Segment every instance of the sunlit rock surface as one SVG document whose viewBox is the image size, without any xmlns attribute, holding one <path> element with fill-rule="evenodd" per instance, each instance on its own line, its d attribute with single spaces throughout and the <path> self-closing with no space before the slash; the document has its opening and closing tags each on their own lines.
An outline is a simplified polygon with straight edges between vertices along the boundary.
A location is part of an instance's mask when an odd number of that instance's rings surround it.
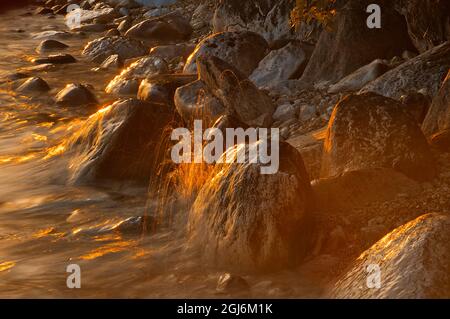
<svg viewBox="0 0 450 319">
<path fill-rule="evenodd" d="M 322 177 L 335 176 L 347 171 L 369 168 L 393 168 L 411 178 L 422 181 L 432 179 L 435 174 L 435 163 L 426 139 L 414 118 L 405 111 L 403 105 L 391 99 L 372 93 L 347 96 L 337 104 L 331 116 L 324 145 L 324 153 L 321 171 Z"/>
<path fill-rule="evenodd" d="M 311 226 L 312 199 L 309 179 L 300 154 L 290 145 L 284 143 L 280 144 L 280 171 L 274 174 L 265 175 L 260 172 L 261 164 L 229 164 L 217 165 L 208 181 L 201 190 L 189 214 L 189 230 L 191 242 L 199 247 L 206 261 L 211 262 L 218 266 L 252 271 L 280 269 L 298 264 L 309 250 Z M 226 151 L 235 156 L 240 152 L 249 153 L 249 147 L 241 144 Z"/>
<path fill-rule="evenodd" d="M 347 272 L 335 283 L 330 293 L 331 298 L 377 298 L 412 299 L 435 298 L 450 298 L 450 218 L 444 215 L 432 214 L 426 214 L 397 228 L 388 234 L 366 251 L 361 254 L 349 268 Z M 366 268 L 370 265 L 378 265 L 380 272 L 380 287 L 369 288 L 367 283 L 371 284 L 375 283 L 367 277 L 374 274 L 373 270 L 369 273 Z"/>
<path fill-rule="evenodd" d="M 109 83 L 105 90 L 108 93 L 112 93 L 120 95 L 133 95 L 137 94 L 141 80 L 154 75 L 159 74 L 168 73 L 168 66 L 164 59 L 157 57 L 150 56 L 139 59 L 126 68 Z"/>
<path fill-rule="evenodd" d="M 261 36 L 254 32 L 242 31 L 240 32 L 224 32 L 211 35 L 199 43 L 193 53 L 188 59 L 184 68 L 184 73 L 197 73 L 197 67 L 196 62 L 198 57 L 205 57 L 216 56 L 232 65 L 246 76 L 249 76 L 268 52 L 268 44 Z"/>
</svg>

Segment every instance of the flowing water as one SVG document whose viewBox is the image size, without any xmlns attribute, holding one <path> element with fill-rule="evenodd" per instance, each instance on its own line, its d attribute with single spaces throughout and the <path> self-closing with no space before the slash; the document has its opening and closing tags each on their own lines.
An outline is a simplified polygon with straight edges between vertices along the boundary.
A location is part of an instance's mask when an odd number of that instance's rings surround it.
<svg viewBox="0 0 450 319">
<path fill-rule="evenodd" d="M 48 72 L 23 70 L 33 65 L 29 60 L 37 55 L 35 49 L 41 39 L 33 39 L 33 33 L 49 30 L 66 30 L 63 18 L 50 19 L 42 16 L 25 16 L 26 8 L 0 14 L 0 78 L 17 71 L 40 76 L 48 82 L 52 90 L 46 97 L 24 97 L 3 85 L 0 91 L 0 297 L 36 297 L 40 298 L 63 297 L 86 297 L 90 298 L 113 297 L 223 297 L 215 292 L 217 279 L 223 270 L 203 265 L 196 253 L 186 245 L 185 224 L 187 208 L 182 206 L 176 212 L 176 217 L 169 227 L 162 227 L 154 231 L 145 231 L 144 224 L 156 214 L 158 205 L 145 187 L 122 183 L 96 187 L 74 186 L 69 183 L 71 156 L 61 145 L 95 110 L 62 108 L 55 105 L 51 97 L 68 83 L 79 82 L 92 84 L 102 104 L 107 105 L 112 99 L 103 93 L 106 83 L 114 77 L 117 71 L 92 71 L 93 66 L 80 55 L 82 47 L 96 35 L 73 35 L 60 39 L 71 47 L 66 51 L 79 59 L 78 63 L 58 66 Z M 252 287 L 251 292 L 239 292 L 233 296 L 254 297 L 316 297 L 320 290 L 310 285 L 295 270 L 269 275 L 243 274 Z M 66 266 L 77 263 L 81 268 L 81 289 L 68 289 L 66 285 Z"/>
</svg>

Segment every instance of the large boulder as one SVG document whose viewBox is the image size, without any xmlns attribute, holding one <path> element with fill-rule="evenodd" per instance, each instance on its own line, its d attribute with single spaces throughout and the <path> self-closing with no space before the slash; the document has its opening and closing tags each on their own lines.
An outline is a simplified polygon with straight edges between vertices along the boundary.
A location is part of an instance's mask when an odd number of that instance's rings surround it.
<svg viewBox="0 0 450 319">
<path fill-rule="evenodd" d="M 225 113 L 225 108 L 219 100 L 209 90 L 203 81 L 198 80 L 180 87 L 175 91 L 174 100 L 177 111 L 186 123 L 192 123 L 194 120 L 199 119 L 203 120 L 205 126 L 209 126 L 214 123 L 217 119 Z"/>
<path fill-rule="evenodd" d="M 151 18 L 143 21 L 130 28 L 125 34 L 126 37 L 133 38 L 149 42 L 162 42 L 167 43 L 185 40 L 189 38 L 192 32 L 192 28 L 187 20 L 178 12 L 173 12 L 162 16 Z"/>
<path fill-rule="evenodd" d="M 146 78 L 158 74 L 168 73 L 168 66 L 164 59 L 152 56 L 148 56 L 139 59 L 126 68 L 118 75 L 114 79 L 110 81 L 105 90 L 107 93 L 111 93 L 119 95 L 136 95 L 141 81 Z"/>
<path fill-rule="evenodd" d="M 341 100 L 336 106 L 333 112 L 328 126 L 326 139 L 324 143 L 324 152 L 321 171 L 322 177 L 328 177 L 338 175 L 348 171 L 370 168 L 393 168 L 411 178 L 422 181 L 432 179 L 435 174 L 435 164 L 427 141 L 416 121 L 405 109 L 403 105 L 392 99 L 371 93 L 357 95 L 350 95 Z"/>
<path fill-rule="evenodd" d="M 211 35 L 199 43 L 194 51 L 188 59 L 184 68 L 184 73 L 197 73 L 197 67 L 196 62 L 198 57 L 203 57 L 216 56 L 232 65 L 246 76 L 249 76 L 258 65 L 258 64 L 268 52 L 268 46 L 266 41 L 259 35 L 253 32 L 244 32 L 224 32 Z"/>
<path fill-rule="evenodd" d="M 279 44 L 295 38 L 295 33 L 290 22 L 290 14 L 295 4 L 295 0 L 254 0 L 250 1 L 228 0 L 221 0 L 218 5 L 214 14 L 213 21 L 213 29 L 215 33 L 225 31 L 239 31 L 246 30 L 256 32 L 262 35 L 267 40 L 271 47 L 275 47 Z"/>
<path fill-rule="evenodd" d="M 380 240 L 370 248 L 364 252 L 355 260 L 346 273 L 339 278 L 330 291 L 329 297 L 335 298 L 368 299 L 417 299 L 440 298 L 450 298 L 450 231 L 450 219 L 448 215 L 426 214 L 397 228 Z M 370 276 L 374 277 L 375 266 L 379 266 L 380 276 L 380 287 L 370 286 L 376 282 L 370 281 Z"/>
<path fill-rule="evenodd" d="M 399 10 L 405 17 L 407 22 L 409 34 L 415 46 L 420 52 L 424 52 L 446 41 L 450 41 L 450 2 L 445 0 L 403 0 L 399 2 Z"/>
<path fill-rule="evenodd" d="M 450 67 L 450 42 L 447 42 L 411 59 L 407 61 L 371 82 L 362 89 L 363 92 L 374 92 L 391 98 L 398 99 L 403 95 L 407 94 L 411 91 L 419 91 L 424 89 L 429 96 L 434 97 L 439 90 L 440 86 L 446 75 Z"/>
<path fill-rule="evenodd" d="M 274 106 L 270 97 L 265 93 L 256 88 L 256 86 L 239 71 L 224 61 L 214 56 L 207 58 L 199 57 L 197 61 L 199 70 L 199 79 L 205 83 L 211 93 L 218 98 L 221 103 L 225 106 L 228 114 L 233 115 L 242 122 L 250 126 L 257 127 L 269 127 L 272 121 L 272 115 L 274 111 Z"/>
<path fill-rule="evenodd" d="M 305 67 L 309 57 L 305 49 L 306 45 L 296 41 L 294 41 L 280 49 L 271 51 L 268 55 L 261 60 L 257 68 L 252 73 L 249 78 L 257 86 L 261 88 L 264 87 L 271 87 L 282 81 L 291 79 L 299 76 L 301 71 Z"/>
<path fill-rule="evenodd" d="M 349 0 L 346 5 L 339 10 L 335 19 L 330 27 L 332 30 L 325 29 L 322 33 L 310 60 L 301 79 L 307 86 L 323 82 L 335 83 L 352 72 L 376 59 L 391 58 L 400 54 L 411 46 L 404 18 L 393 9 L 391 1 Z M 373 3 L 379 3 L 383 9 L 382 22 L 382 28 L 371 29 L 367 27 L 367 6 Z"/>
<path fill-rule="evenodd" d="M 280 170 L 274 174 L 261 174 L 261 164 L 251 164 L 249 160 L 244 164 L 217 164 L 209 179 L 200 191 L 189 214 L 188 226 L 191 243 L 200 247 L 206 260 L 222 267 L 233 267 L 242 271 L 271 270 L 294 266 L 302 260 L 310 249 L 310 243 L 312 198 L 308 175 L 306 171 L 300 154 L 292 147 L 285 143 L 280 143 Z M 260 145 L 261 141 L 247 146 L 239 145 L 227 150 L 228 155 L 236 156 L 238 152 L 244 152 L 249 159 L 250 149 Z"/>
<path fill-rule="evenodd" d="M 87 57 L 92 61 L 96 63 L 101 63 L 107 58 L 112 55 L 118 54 L 120 60 L 124 61 L 127 59 L 143 56 L 148 52 L 148 48 L 144 46 L 141 42 L 136 40 L 119 37 L 103 37 L 94 40 L 88 43 L 83 50 L 82 54 Z"/>
<path fill-rule="evenodd" d="M 437 95 L 433 100 L 432 104 L 425 118 L 422 128 L 425 134 L 429 136 L 443 130 L 450 129 L 450 69 Z"/>
<path fill-rule="evenodd" d="M 371 168 L 344 172 L 342 175 L 319 179 L 312 182 L 312 187 L 315 195 L 318 208 L 325 212 L 347 212 L 356 208 L 362 208 L 371 203 L 376 202 L 386 202 L 394 199 L 400 194 L 408 196 L 414 196 L 421 192 L 421 188 L 419 183 L 392 169 L 386 168 Z"/>
<path fill-rule="evenodd" d="M 132 180 L 143 182 L 147 182 L 158 167 L 163 155 L 157 150 L 164 137 L 164 131 L 172 118 L 172 114 L 165 105 L 148 103 L 134 99 L 118 101 L 99 111 L 87 119 L 83 127 L 73 137 L 70 145 L 75 152 L 72 165 L 73 171 L 72 181 L 76 183 L 89 183 L 107 179 Z"/>
</svg>

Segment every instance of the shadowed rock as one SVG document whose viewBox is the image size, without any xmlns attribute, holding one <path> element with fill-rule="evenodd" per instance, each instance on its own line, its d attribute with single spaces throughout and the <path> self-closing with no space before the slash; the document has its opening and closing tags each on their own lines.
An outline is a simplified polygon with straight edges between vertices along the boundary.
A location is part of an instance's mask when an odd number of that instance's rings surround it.
<svg viewBox="0 0 450 319">
<path fill-rule="evenodd" d="M 376 1 L 383 9 L 382 28 L 371 29 L 367 27 L 367 16 L 366 9 L 368 5 L 375 2 L 370 0 L 349 0 L 344 7 L 338 10 L 335 20 L 331 26 L 331 30 L 324 30 L 321 35 L 314 51 L 301 79 L 307 85 L 323 82 L 334 83 L 358 69 L 376 59 L 385 58 L 391 58 L 397 55 L 401 55 L 403 51 L 411 47 L 411 45 L 404 20 L 392 7 L 392 1 Z"/>
<path fill-rule="evenodd" d="M 361 208 L 373 202 L 383 202 L 395 199 L 398 194 L 413 196 L 417 195 L 421 190 L 420 184 L 417 182 L 392 169 L 382 168 L 374 169 L 365 169 L 354 171 L 349 171 L 335 177 L 325 178 L 313 181 L 312 186 L 315 194 L 318 207 L 324 212 L 337 211 L 345 212 L 357 208 Z"/>
<path fill-rule="evenodd" d="M 227 114 L 234 115 L 241 121 L 249 126 L 262 127 L 269 127 L 272 121 L 272 115 L 274 111 L 274 106 L 270 97 L 260 90 L 239 71 L 224 61 L 213 56 L 208 58 L 200 57 L 197 60 L 199 72 L 199 79 L 205 83 L 211 93 L 218 98 L 227 110 Z"/>
<path fill-rule="evenodd" d="M 446 78 L 443 83 L 438 93 L 434 99 L 428 112 L 426 116 L 422 127 L 425 134 L 429 136 L 443 130 L 450 129 L 450 71 L 449 71 Z"/>
<path fill-rule="evenodd" d="M 164 155 L 163 151 L 159 152 L 160 144 L 164 137 L 164 130 L 173 118 L 166 105 L 148 103 L 133 99 L 121 100 L 98 112 L 87 120 L 83 128 L 72 139 L 71 147 L 75 150 L 76 154 L 73 161 L 73 181 L 77 183 L 90 183 L 105 179 L 132 180 L 144 182 L 148 182 L 152 175 L 156 170 Z"/>
<path fill-rule="evenodd" d="M 347 96 L 336 105 L 328 126 L 326 139 L 324 143 L 324 154 L 322 162 L 322 176 L 326 177 L 338 175 L 348 171 L 370 168 L 394 168 L 409 177 L 418 180 L 429 180 L 435 176 L 435 164 L 426 139 L 413 117 L 405 111 L 404 106 L 394 100 L 371 93 Z"/>
</svg>

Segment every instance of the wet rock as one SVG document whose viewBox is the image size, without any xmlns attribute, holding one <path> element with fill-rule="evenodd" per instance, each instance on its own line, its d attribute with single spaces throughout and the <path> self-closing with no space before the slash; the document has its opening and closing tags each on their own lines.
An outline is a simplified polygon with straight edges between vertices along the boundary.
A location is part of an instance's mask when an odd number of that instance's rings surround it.
<svg viewBox="0 0 450 319">
<path fill-rule="evenodd" d="M 307 85 L 323 82 L 335 83 L 363 66 L 368 64 L 376 59 L 384 58 L 389 59 L 401 53 L 412 46 L 410 42 L 404 18 L 393 9 L 391 1 L 381 1 L 383 9 L 383 27 L 371 29 L 366 27 L 368 15 L 366 11 L 367 6 L 373 2 L 369 0 L 349 0 L 344 7 L 338 10 L 336 18 L 330 28 L 334 31 L 324 30 L 321 35 L 314 51 L 301 79 Z"/>
<path fill-rule="evenodd" d="M 434 147 L 440 150 L 440 151 L 450 153 L 450 129 L 447 129 L 432 135 L 430 138 L 430 144 Z"/>
<path fill-rule="evenodd" d="M 132 24 L 132 20 L 130 19 L 126 19 L 122 21 L 117 28 L 118 31 L 122 34 L 124 34 L 131 28 Z"/>
<path fill-rule="evenodd" d="M 274 106 L 271 99 L 268 95 L 261 91 L 239 71 L 224 61 L 214 56 L 208 58 L 200 57 L 197 59 L 199 71 L 199 79 L 205 83 L 211 93 L 224 105 L 227 110 L 227 114 L 234 115 L 241 121 L 249 126 L 260 127 L 269 127 L 272 121 L 272 115 L 274 111 Z"/>
<path fill-rule="evenodd" d="M 450 234 L 448 230 L 450 226 L 450 220 L 448 216 L 435 214 L 426 214 L 394 230 L 364 252 L 355 260 L 346 273 L 338 279 L 328 295 L 333 298 L 372 298 L 376 299 L 385 298 L 390 299 L 394 298 L 409 299 L 449 298 L 450 294 Z M 368 268 L 371 264 L 380 267 L 381 275 L 380 288 L 368 288 Z M 374 273 L 372 268 L 370 274 Z"/>
<path fill-rule="evenodd" d="M 39 93 L 42 92 L 46 92 L 50 90 L 50 88 L 46 81 L 39 77 L 31 77 L 33 78 L 29 78 L 19 86 L 16 90 L 17 91 L 23 93 L 31 93 L 35 92 Z"/>
<path fill-rule="evenodd" d="M 77 61 L 72 55 L 68 54 L 53 54 L 55 55 L 50 55 L 46 57 L 33 59 L 32 62 L 36 64 L 63 64 L 76 63 Z"/>
<path fill-rule="evenodd" d="M 55 99 L 57 104 L 63 106 L 67 106 L 71 107 L 82 106 L 94 105 L 98 103 L 98 102 L 95 96 L 88 87 L 88 86 L 80 84 L 76 84 L 72 83 L 73 84 L 69 84 L 56 95 Z"/>
<path fill-rule="evenodd" d="M 258 0 L 252 1 L 224 0 L 219 3 L 213 17 L 213 30 L 215 33 L 225 31 L 240 31 L 245 30 L 257 32 L 262 35 L 267 40 L 271 47 L 276 46 L 278 43 L 287 41 L 295 38 L 295 34 L 290 22 L 290 14 L 295 4 L 295 0 Z"/>
<path fill-rule="evenodd" d="M 196 77 L 191 75 L 177 74 L 163 74 L 161 75 L 155 75 L 145 79 L 141 82 L 138 93 L 138 98 L 141 100 L 158 103 L 163 103 L 169 105 L 174 106 L 174 99 L 175 91 L 180 87 L 192 82 L 196 80 Z"/>
<path fill-rule="evenodd" d="M 211 93 L 205 84 L 200 79 L 189 84 L 182 86 L 175 91 L 174 100 L 175 105 L 178 112 L 182 118 L 186 123 L 191 123 L 196 119 L 202 119 L 206 127 L 215 122 L 219 117 L 225 113 L 225 109 L 221 102 Z"/>
<path fill-rule="evenodd" d="M 243 278 L 239 276 L 228 273 L 225 273 L 220 276 L 218 280 L 216 290 L 220 293 L 233 293 L 246 292 L 250 290 L 250 287 L 247 281 Z"/>
<path fill-rule="evenodd" d="M 419 91 L 423 89 L 433 98 L 437 93 L 450 67 L 450 41 L 428 51 L 412 59 L 407 61 L 395 68 L 387 72 L 377 79 L 371 82 L 363 88 L 362 92 L 374 92 L 392 98 L 398 99 L 403 95 L 407 94 L 411 91 Z"/>
<path fill-rule="evenodd" d="M 134 99 L 127 99 L 116 102 L 87 119 L 81 131 L 73 137 L 71 148 L 77 152 L 72 164 L 74 168 L 72 181 L 76 183 L 89 183 L 106 179 L 133 180 L 147 183 L 157 168 L 164 155 L 154 151 L 164 138 L 164 130 L 173 117 L 164 105 L 148 103 Z"/>
<path fill-rule="evenodd" d="M 148 49 L 140 42 L 135 40 L 121 37 L 101 37 L 103 38 L 96 39 L 88 43 L 84 49 L 82 54 L 87 57 L 91 60 L 96 63 L 102 63 L 105 59 L 111 55 L 117 54 L 122 61 L 133 58 L 145 55 Z"/>
<path fill-rule="evenodd" d="M 258 34 L 251 32 L 244 31 L 242 32 L 224 32 L 211 35 L 199 43 L 193 53 L 187 61 L 183 71 L 185 73 L 197 73 L 197 66 L 196 62 L 199 57 L 205 57 L 216 56 L 240 70 L 245 76 L 249 76 L 258 65 L 268 51 L 268 46 L 266 41 Z"/>
<path fill-rule="evenodd" d="M 420 52 L 424 52 L 446 41 L 450 40 L 450 3 L 446 1 L 420 0 L 407 0 L 399 3 L 399 12 L 405 16 L 407 22 L 409 34 L 415 46 Z"/>
<path fill-rule="evenodd" d="M 95 19 L 99 23 L 106 23 L 111 21 L 118 16 L 113 8 L 102 8 L 104 9 L 89 10 L 85 10 L 81 9 L 73 10 L 67 14 L 65 18 L 67 22 L 74 21 L 78 21 L 82 24 L 93 22 Z"/>
<path fill-rule="evenodd" d="M 150 55 L 157 56 L 166 60 L 167 62 L 180 57 L 185 61 L 194 50 L 196 46 L 192 44 L 188 43 L 184 43 L 182 44 L 164 45 L 153 47 L 150 51 Z"/>
<path fill-rule="evenodd" d="M 320 179 L 313 181 L 312 186 L 316 199 L 317 204 L 319 209 L 325 212 L 346 212 L 356 208 L 361 208 L 371 203 L 378 202 L 383 202 L 395 199 L 398 194 L 405 194 L 408 196 L 414 196 L 421 192 L 421 188 L 419 183 L 392 169 L 386 168 L 371 168 L 359 170 L 348 171 L 338 176 Z"/>
<path fill-rule="evenodd" d="M 252 73 L 249 78 L 257 87 L 269 87 L 274 85 L 281 81 L 293 78 L 299 73 L 302 67 L 304 68 L 307 62 L 308 57 L 303 47 L 306 46 L 299 42 L 290 42 L 289 44 L 280 49 L 272 51 L 265 57 L 260 62 L 257 68 Z"/>
<path fill-rule="evenodd" d="M 307 173 L 300 154 L 288 144 L 280 142 L 280 170 L 274 174 L 261 174 L 261 164 L 236 164 L 217 164 L 211 175 L 211 179 L 202 187 L 189 214 L 188 228 L 190 232 L 190 243 L 199 245 L 205 259 L 222 267 L 226 266 L 244 271 L 269 271 L 297 265 L 310 249 L 310 236 L 311 190 Z M 250 149 L 260 143 L 234 147 L 227 150 L 228 154 L 236 157 L 238 151 L 249 155 Z"/>
<path fill-rule="evenodd" d="M 438 132 L 446 129 L 450 129 L 450 71 L 449 71 L 439 91 L 433 100 L 430 108 L 427 114 L 422 127 L 423 130 L 426 135 L 429 136 Z"/>
<path fill-rule="evenodd" d="M 169 43 L 188 39 L 192 32 L 192 28 L 189 23 L 182 15 L 177 12 L 173 12 L 166 15 L 145 20 L 135 25 L 128 30 L 124 36 L 147 41 L 153 41 Z"/>
<path fill-rule="evenodd" d="M 125 69 L 110 82 L 109 83 L 105 90 L 108 93 L 112 93 L 120 95 L 136 95 L 138 91 L 141 80 L 156 74 L 168 73 L 168 68 L 167 64 L 164 60 L 157 57 L 148 56 L 150 57 L 144 57 L 131 64 L 128 68 Z"/>
<path fill-rule="evenodd" d="M 45 40 L 41 42 L 36 49 L 37 52 L 41 54 L 49 51 L 58 50 L 63 50 L 69 47 L 65 44 L 56 40 Z"/>
<path fill-rule="evenodd" d="M 357 91 L 359 90 L 368 83 L 374 80 L 382 75 L 390 69 L 389 65 L 383 60 L 378 59 L 371 62 L 371 63 L 360 68 L 342 79 L 337 83 L 333 85 L 329 88 L 328 93 L 351 92 Z"/>
<path fill-rule="evenodd" d="M 411 178 L 422 181 L 432 179 L 435 174 L 435 164 L 427 142 L 415 119 L 405 111 L 404 107 L 396 101 L 373 93 L 368 93 L 360 95 L 350 95 L 341 100 L 336 106 L 330 120 L 324 145 L 324 155 L 322 163 L 322 177 L 335 176 L 347 171 L 378 167 L 393 168 Z"/>
</svg>

